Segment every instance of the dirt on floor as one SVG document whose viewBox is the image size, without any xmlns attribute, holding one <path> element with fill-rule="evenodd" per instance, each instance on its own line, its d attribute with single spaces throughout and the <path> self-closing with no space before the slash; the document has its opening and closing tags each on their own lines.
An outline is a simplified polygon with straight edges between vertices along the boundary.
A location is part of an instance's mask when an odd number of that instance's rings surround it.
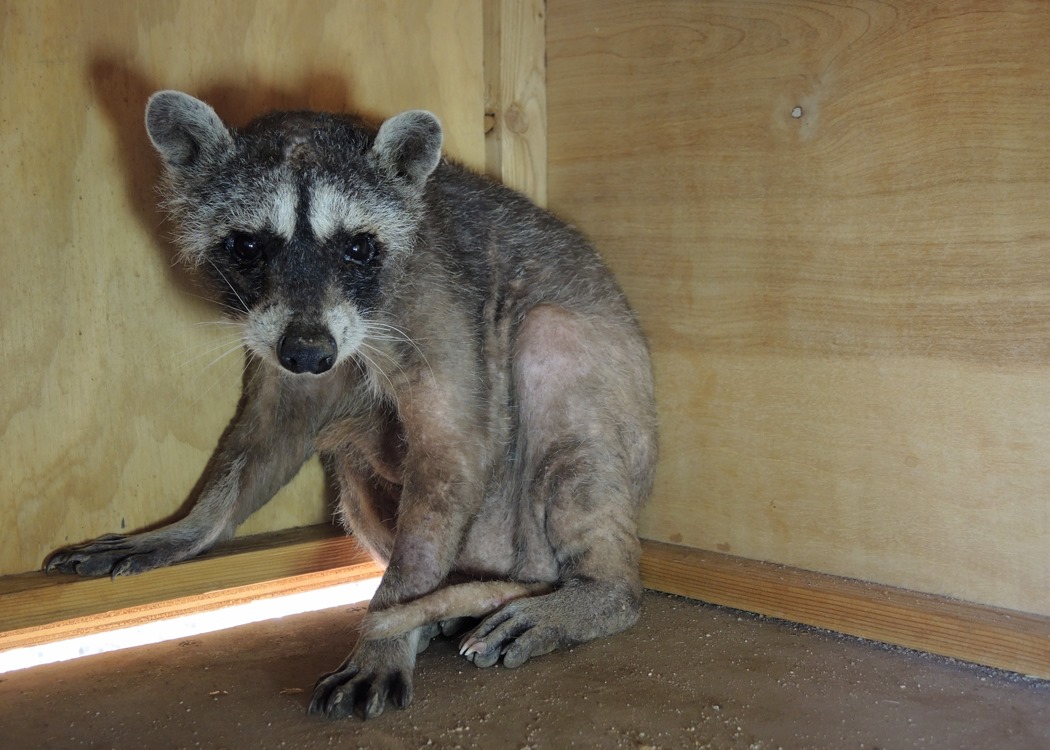
<svg viewBox="0 0 1050 750">
<path fill-rule="evenodd" d="M 389 707 L 378 719 L 331 721 L 305 714 L 314 679 L 339 665 L 351 646 L 363 608 L 341 608 L 252 625 L 190 639 L 0 675 L 0 747 L 13 749 L 210 748 L 218 749 L 409 748 L 490 748 L 502 750 L 581 748 L 667 749 L 926 748 L 967 749 L 1050 748 L 1050 684 L 660 594 L 648 594 L 641 622 L 627 633 L 533 660 L 516 669 L 478 669 L 458 656 L 453 642 L 437 639 L 418 660 L 413 703 L 406 711 Z"/>
</svg>

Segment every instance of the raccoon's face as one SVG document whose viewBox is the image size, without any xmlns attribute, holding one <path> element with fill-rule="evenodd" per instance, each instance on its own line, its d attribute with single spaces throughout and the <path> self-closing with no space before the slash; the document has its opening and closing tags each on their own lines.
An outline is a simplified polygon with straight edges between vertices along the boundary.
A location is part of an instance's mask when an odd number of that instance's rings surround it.
<svg viewBox="0 0 1050 750">
<path fill-rule="evenodd" d="M 370 335 L 382 340 L 385 327 L 379 320 L 386 285 L 412 247 L 423 186 L 440 159 L 441 128 L 430 112 L 407 112 L 385 122 L 376 133 L 349 118 L 307 113 L 277 114 L 262 118 L 241 132 L 226 127 L 208 105 L 183 93 L 167 91 L 154 94 L 147 107 L 146 124 L 151 139 L 164 159 L 166 204 L 177 223 L 183 257 L 211 278 L 228 313 L 244 323 L 244 342 L 256 356 L 290 373 L 320 375 L 360 352 Z"/>
</svg>

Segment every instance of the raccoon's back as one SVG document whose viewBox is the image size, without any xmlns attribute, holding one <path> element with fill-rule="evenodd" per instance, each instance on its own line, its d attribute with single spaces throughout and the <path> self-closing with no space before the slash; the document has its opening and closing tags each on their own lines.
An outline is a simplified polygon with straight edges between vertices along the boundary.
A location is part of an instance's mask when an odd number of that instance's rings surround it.
<svg viewBox="0 0 1050 750">
<path fill-rule="evenodd" d="M 634 321 L 621 289 L 596 250 L 580 232 L 550 212 L 538 206 L 522 194 L 456 164 L 444 163 L 433 175 L 427 201 L 431 225 L 449 236 L 448 251 L 457 257 L 453 261 L 464 265 L 463 272 L 475 277 L 499 278 L 503 285 L 514 288 L 525 308 L 542 303 L 558 304 L 584 313 L 605 316 L 622 315 Z"/>
</svg>

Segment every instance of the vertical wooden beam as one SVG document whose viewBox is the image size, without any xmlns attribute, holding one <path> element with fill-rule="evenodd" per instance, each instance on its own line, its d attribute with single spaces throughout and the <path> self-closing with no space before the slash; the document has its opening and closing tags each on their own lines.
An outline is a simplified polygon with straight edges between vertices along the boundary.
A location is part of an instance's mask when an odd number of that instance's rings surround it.
<svg viewBox="0 0 1050 750">
<path fill-rule="evenodd" d="M 544 0 L 485 0 L 483 13 L 484 29 L 484 59 L 486 94 L 486 173 L 510 187 L 522 191 L 539 204 L 545 206 L 547 198 L 547 165 L 545 32 L 546 4 Z"/>
</svg>

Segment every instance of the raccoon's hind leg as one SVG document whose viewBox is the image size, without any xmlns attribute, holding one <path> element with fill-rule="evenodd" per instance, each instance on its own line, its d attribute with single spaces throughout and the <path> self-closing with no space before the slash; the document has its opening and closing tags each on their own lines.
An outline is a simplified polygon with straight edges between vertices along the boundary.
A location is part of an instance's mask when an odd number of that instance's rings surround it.
<svg viewBox="0 0 1050 750">
<path fill-rule="evenodd" d="M 553 592 L 540 596 L 516 599 L 487 617 L 461 640 L 460 653 L 480 667 L 492 666 L 502 657 L 505 667 L 516 667 L 532 657 L 622 631 L 634 624 L 639 616 L 642 590 L 639 572 L 639 544 L 635 534 L 633 513 L 601 510 L 599 505 L 618 495 L 605 492 L 612 484 L 593 478 L 589 481 L 564 481 L 551 501 L 553 506 L 548 525 L 554 527 L 549 533 L 564 579 Z"/>
<path fill-rule="evenodd" d="M 648 352 L 639 334 L 627 320 L 589 320 L 557 307 L 541 306 L 531 311 L 519 331 L 514 362 L 515 385 L 520 416 L 519 439 L 525 440 L 523 465 L 526 488 L 522 502 L 528 503 L 554 553 L 559 572 L 559 586 L 550 594 L 514 600 L 488 617 L 462 640 L 461 652 L 479 666 L 490 666 L 502 657 L 505 666 L 514 667 L 534 656 L 624 630 L 637 621 L 641 596 L 636 515 L 651 486 L 656 454 L 655 416 Z"/>
</svg>

